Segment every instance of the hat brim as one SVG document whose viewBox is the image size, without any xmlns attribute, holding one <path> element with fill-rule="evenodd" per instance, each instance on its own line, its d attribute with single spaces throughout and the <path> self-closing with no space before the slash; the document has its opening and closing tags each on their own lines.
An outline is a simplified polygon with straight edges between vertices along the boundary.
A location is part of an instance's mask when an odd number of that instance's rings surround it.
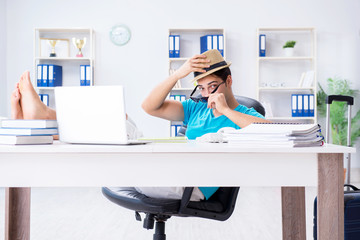
<svg viewBox="0 0 360 240">
<path fill-rule="evenodd" d="M 192 78 L 191 82 L 194 82 L 211 74 L 217 71 L 230 66 L 231 64 L 231 62 L 227 62 L 227 65 L 222 66 L 214 69 L 210 69 L 212 70 L 206 72 L 199 75 L 193 79 Z"/>
</svg>

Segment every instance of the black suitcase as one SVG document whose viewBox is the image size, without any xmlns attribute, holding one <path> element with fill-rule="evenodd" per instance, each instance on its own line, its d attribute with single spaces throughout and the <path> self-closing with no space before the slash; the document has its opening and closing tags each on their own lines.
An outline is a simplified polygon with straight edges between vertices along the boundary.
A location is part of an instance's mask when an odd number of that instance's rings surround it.
<svg viewBox="0 0 360 240">
<path fill-rule="evenodd" d="M 343 185 L 352 189 L 344 192 L 344 240 L 360 240 L 360 190 L 356 187 L 352 185 L 347 184 Z M 317 202 L 317 198 L 315 198 L 314 205 L 314 220 L 313 235 L 315 240 L 317 239 Z"/>
<path fill-rule="evenodd" d="M 346 156 L 347 158 L 347 165 L 346 184 L 344 185 L 347 189 L 344 193 L 344 240 L 360 240 L 360 190 L 356 187 L 350 184 L 350 174 L 351 162 L 350 153 Z M 348 119 L 347 146 L 351 146 L 351 107 L 354 101 L 353 97 L 349 96 L 335 95 L 331 95 L 326 98 L 327 109 L 326 124 L 326 143 L 329 143 L 330 114 L 330 104 L 334 101 L 338 101 L 347 102 L 348 106 Z M 313 235 L 314 240 L 317 240 L 317 198 L 315 198 L 314 205 Z"/>
</svg>

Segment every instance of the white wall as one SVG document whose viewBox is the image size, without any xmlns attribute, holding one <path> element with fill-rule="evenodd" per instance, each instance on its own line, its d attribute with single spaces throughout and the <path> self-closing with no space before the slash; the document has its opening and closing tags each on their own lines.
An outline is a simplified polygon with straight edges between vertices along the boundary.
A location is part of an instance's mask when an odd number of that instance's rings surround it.
<svg viewBox="0 0 360 240">
<path fill-rule="evenodd" d="M 313 26 L 317 28 L 318 38 L 318 82 L 325 83 L 327 77 L 340 76 L 354 82 L 354 87 L 359 88 L 360 68 L 359 69 L 360 55 L 359 33 L 360 25 L 360 2 L 356 0 L 341 1 L 333 0 L 297 0 L 293 1 L 275 0 L 271 1 L 263 0 L 254 1 L 248 0 L 230 0 L 220 1 L 223 7 L 219 7 L 219 1 L 211 0 L 189 0 L 177 1 L 155 0 L 151 1 L 109 0 L 99 2 L 95 0 L 61 1 L 29 0 L 12 0 L 6 2 L 7 52 L 7 91 L 9 95 L 12 88 L 22 72 L 27 69 L 33 70 L 33 28 L 38 27 L 92 27 L 96 34 L 96 64 L 95 77 L 97 85 L 123 84 L 126 88 L 127 110 L 147 136 L 163 136 L 168 126 L 165 121 L 148 116 L 140 108 L 141 102 L 153 86 L 167 77 L 167 28 L 225 28 L 227 36 L 227 59 L 233 62 L 231 67 L 234 80 L 234 93 L 251 97 L 256 97 L 255 79 L 256 75 L 256 28 L 270 26 Z M 110 42 L 108 36 L 110 27 L 118 23 L 128 24 L 132 32 L 132 38 L 127 46 L 117 47 Z"/>
<path fill-rule="evenodd" d="M 6 35 L 7 37 L 6 30 L 6 1 L 4 0 L 0 0 L 0 117 L 2 116 L 6 116 L 7 114 L 7 108 L 8 104 L 7 99 L 7 91 L 6 70 Z"/>
</svg>

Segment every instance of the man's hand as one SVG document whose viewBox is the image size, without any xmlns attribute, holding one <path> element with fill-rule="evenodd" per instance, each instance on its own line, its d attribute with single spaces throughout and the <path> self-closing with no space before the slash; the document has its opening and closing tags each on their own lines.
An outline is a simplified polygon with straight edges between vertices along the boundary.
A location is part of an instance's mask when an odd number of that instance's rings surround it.
<svg viewBox="0 0 360 240">
<path fill-rule="evenodd" d="M 208 103 L 208 108 L 216 109 L 217 111 L 218 112 L 225 115 L 225 112 L 230 109 L 226 101 L 225 97 L 223 93 L 214 93 L 209 96 Z"/>
<path fill-rule="evenodd" d="M 176 78 L 179 79 L 183 78 L 190 74 L 192 72 L 203 72 L 201 73 L 207 72 L 202 68 L 206 68 L 210 67 L 209 64 L 210 60 L 207 60 L 205 55 L 194 55 L 194 56 L 188 59 L 179 69 L 175 71 Z"/>
</svg>

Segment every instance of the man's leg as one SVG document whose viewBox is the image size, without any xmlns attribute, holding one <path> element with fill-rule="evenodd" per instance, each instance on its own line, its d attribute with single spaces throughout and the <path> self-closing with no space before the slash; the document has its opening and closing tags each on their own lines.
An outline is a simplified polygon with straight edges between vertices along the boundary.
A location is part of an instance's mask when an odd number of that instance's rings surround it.
<svg viewBox="0 0 360 240">
<path fill-rule="evenodd" d="M 22 110 L 20 103 L 21 95 L 18 86 L 19 84 L 17 83 L 15 88 L 13 92 L 12 91 L 11 100 L 11 119 L 23 119 L 23 115 Z"/>
<path fill-rule="evenodd" d="M 30 80 L 30 75 L 29 71 L 25 71 L 22 75 L 19 82 L 19 88 L 21 95 L 20 102 L 21 108 L 22 106 L 23 118 L 26 119 L 56 119 L 56 111 L 48 107 L 41 101 L 32 84 Z"/>
</svg>

